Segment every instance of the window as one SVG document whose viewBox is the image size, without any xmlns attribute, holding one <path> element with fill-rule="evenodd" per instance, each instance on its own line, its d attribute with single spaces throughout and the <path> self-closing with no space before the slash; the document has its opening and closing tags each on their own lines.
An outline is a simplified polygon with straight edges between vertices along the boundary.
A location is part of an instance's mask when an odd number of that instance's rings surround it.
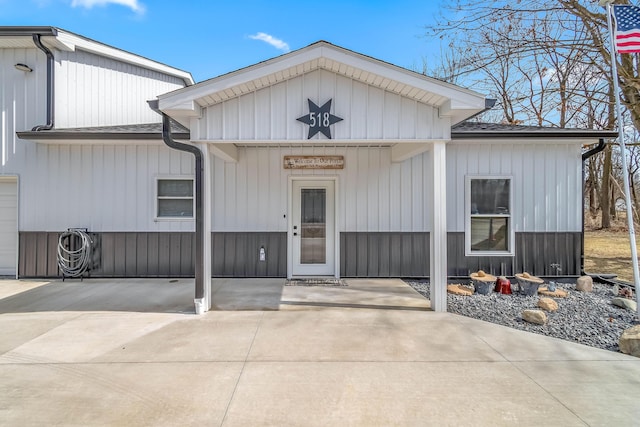
<svg viewBox="0 0 640 427">
<path fill-rule="evenodd" d="M 511 255 L 513 247 L 513 237 L 511 219 L 511 179 L 507 177 L 468 177 L 466 189 L 467 213 L 467 223 L 465 237 L 467 255 Z"/>
<path fill-rule="evenodd" d="M 194 217 L 194 187 L 192 178 L 182 178 L 160 179 L 157 179 L 157 208 L 156 212 L 157 218 L 182 218 L 189 219 Z"/>
</svg>

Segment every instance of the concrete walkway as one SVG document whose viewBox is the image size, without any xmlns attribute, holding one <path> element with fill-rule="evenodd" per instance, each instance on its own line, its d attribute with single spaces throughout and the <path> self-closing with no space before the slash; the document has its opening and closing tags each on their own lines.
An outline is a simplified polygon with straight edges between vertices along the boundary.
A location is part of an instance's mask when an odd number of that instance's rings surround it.
<svg viewBox="0 0 640 427">
<path fill-rule="evenodd" d="M 0 426 L 72 425 L 159 426 L 387 426 L 462 425 L 631 426 L 640 423 L 640 359 L 524 332 L 447 313 L 428 312 L 428 302 L 400 281 L 347 281 L 348 287 L 287 287 L 282 280 L 220 280 L 214 282 L 214 299 L 219 310 L 200 316 L 193 315 L 193 282 L 189 280 L 89 280 L 46 283 L 0 280 Z"/>
</svg>

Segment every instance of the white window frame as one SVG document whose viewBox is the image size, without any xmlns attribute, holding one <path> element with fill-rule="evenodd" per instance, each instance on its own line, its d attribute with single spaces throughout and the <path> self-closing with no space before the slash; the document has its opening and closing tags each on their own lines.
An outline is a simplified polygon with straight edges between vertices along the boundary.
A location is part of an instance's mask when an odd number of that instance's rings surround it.
<svg viewBox="0 0 640 427">
<path fill-rule="evenodd" d="M 513 176 L 507 175 L 465 175 L 465 256 L 501 257 L 510 256 L 514 256 L 515 240 L 515 235 L 513 215 L 514 206 L 513 199 Z M 507 242 L 509 251 L 479 251 L 471 249 L 471 220 L 472 216 L 471 209 L 471 182 L 474 180 L 484 180 L 509 180 L 509 214 L 501 214 L 477 215 L 477 217 L 501 217 L 508 218 L 508 240 Z"/>
<path fill-rule="evenodd" d="M 154 221 L 193 221 L 195 217 L 195 177 L 191 175 L 160 175 L 155 177 L 154 184 Z M 166 199 L 192 199 L 192 216 L 185 217 L 181 216 L 159 216 L 159 203 L 160 197 L 158 193 L 159 181 L 168 180 L 174 181 L 179 180 L 192 181 L 192 197 L 166 197 Z"/>
</svg>

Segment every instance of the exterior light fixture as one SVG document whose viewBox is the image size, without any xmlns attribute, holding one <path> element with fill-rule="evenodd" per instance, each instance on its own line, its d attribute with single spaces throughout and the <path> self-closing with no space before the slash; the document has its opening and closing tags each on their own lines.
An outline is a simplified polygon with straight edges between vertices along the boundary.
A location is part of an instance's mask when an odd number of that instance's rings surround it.
<svg viewBox="0 0 640 427">
<path fill-rule="evenodd" d="M 28 72 L 32 72 L 33 70 L 32 68 L 25 64 L 21 63 L 17 63 L 16 65 L 15 63 L 15 68 L 21 71 Z"/>
</svg>

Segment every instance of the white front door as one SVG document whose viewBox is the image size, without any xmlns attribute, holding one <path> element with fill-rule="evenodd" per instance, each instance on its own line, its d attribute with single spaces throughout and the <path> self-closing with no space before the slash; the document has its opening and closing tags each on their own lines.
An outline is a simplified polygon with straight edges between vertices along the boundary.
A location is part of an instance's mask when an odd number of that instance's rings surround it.
<svg viewBox="0 0 640 427">
<path fill-rule="evenodd" d="M 17 219 L 18 200 L 17 196 L 18 192 L 17 178 L 13 177 L 0 177 L 0 275 L 7 275 L 15 277 L 17 273 L 18 224 Z"/>
<path fill-rule="evenodd" d="M 335 184 L 333 180 L 292 180 L 292 205 L 290 239 L 292 258 L 291 270 L 292 276 L 335 276 L 335 270 Z"/>
</svg>

